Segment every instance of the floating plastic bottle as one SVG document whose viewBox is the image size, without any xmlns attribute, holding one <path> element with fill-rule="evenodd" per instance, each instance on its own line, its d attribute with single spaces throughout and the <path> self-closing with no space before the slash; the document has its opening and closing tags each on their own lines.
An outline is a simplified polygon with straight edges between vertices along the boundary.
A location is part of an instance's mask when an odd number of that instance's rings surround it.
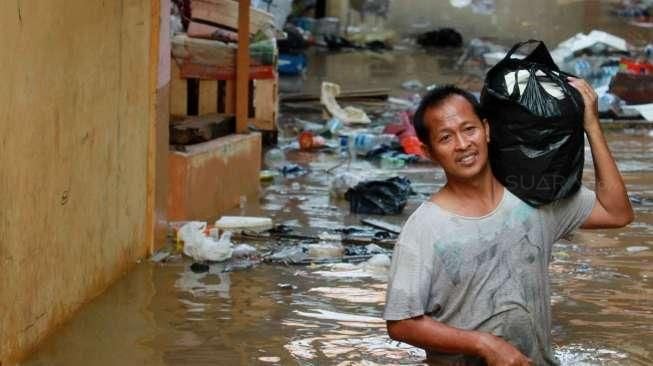
<svg viewBox="0 0 653 366">
<path fill-rule="evenodd" d="M 339 119 L 335 117 L 333 117 L 327 121 L 324 128 L 320 134 L 321 135 L 326 137 L 329 138 L 336 135 L 343 127 L 344 126 L 343 122 Z"/>
<path fill-rule="evenodd" d="M 280 149 L 274 148 L 266 152 L 264 159 L 265 164 L 268 168 L 275 169 L 279 168 L 286 164 L 284 152 Z"/>
<path fill-rule="evenodd" d="M 326 142 L 323 137 L 314 135 L 311 131 L 304 131 L 298 136 L 298 140 L 299 144 L 301 150 L 309 150 L 320 147 L 324 146 Z"/>
<path fill-rule="evenodd" d="M 372 150 L 376 147 L 382 145 L 389 145 L 397 140 L 396 135 L 390 134 L 385 134 L 377 135 L 366 133 L 360 133 L 353 136 L 353 149 L 355 153 L 363 155 Z"/>
</svg>

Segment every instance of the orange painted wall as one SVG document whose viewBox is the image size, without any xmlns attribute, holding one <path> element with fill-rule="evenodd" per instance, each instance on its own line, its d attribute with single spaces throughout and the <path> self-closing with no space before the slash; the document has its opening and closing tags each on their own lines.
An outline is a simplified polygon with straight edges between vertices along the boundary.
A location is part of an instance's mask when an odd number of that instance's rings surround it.
<svg viewBox="0 0 653 366">
<path fill-rule="evenodd" d="M 172 221 L 195 220 L 203 220 L 211 222 L 219 217 L 224 212 L 239 205 L 241 195 L 245 195 L 250 202 L 257 198 L 259 189 L 259 173 L 261 162 L 261 135 L 257 133 L 252 133 L 245 135 L 232 135 L 190 147 L 188 152 L 171 152 L 169 156 L 169 172 L 168 219 Z"/>
</svg>

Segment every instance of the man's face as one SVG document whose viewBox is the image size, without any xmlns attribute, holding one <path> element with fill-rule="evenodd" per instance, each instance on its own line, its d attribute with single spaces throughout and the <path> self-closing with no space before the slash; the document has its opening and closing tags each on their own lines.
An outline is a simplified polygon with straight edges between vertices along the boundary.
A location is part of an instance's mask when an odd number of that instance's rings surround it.
<svg viewBox="0 0 653 366">
<path fill-rule="evenodd" d="M 444 100 L 439 104 L 426 110 L 424 120 L 429 132 L 431 146 L 428 152 L 431 158 L 440 164 L 448 176 L 463 179 L 469 179 L 476 176 L 487 167 L 488 159 L 489 128 L 486 120 L 481 121 L 475 112 L 472 105 L 463 97 L 459 95 L 453 95 Z"/>
</svg>

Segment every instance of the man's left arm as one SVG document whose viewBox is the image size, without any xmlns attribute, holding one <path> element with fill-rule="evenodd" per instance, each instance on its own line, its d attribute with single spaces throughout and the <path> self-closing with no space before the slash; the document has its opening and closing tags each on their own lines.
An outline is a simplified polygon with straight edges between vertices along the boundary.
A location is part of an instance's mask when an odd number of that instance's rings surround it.
<svg viewBox="0 0 653 366">
<path fill-rule="evenodd" d="M 595 177 L 595 189 L 597 201 L 589 216 L 580 227 L 585 229 L 616 228 L 625 226 L 634 220 L 634 215 L 623 179 L 617 168 L 615 161 L 610 151 L 599 122 L 598 113 L 597 96 L 592 87 L 585 81 L 581 79 L 569 78 L 570 84 L 581 93 L 585 105 L 584 118 L 584 128 L 588 137 L 594 163 Z"/>
</svg>

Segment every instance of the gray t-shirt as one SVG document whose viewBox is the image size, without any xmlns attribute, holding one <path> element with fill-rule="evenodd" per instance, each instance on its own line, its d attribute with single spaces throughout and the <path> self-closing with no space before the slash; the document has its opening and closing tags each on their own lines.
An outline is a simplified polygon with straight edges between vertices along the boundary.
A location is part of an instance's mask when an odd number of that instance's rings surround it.
<svg viewBox="0 0 653 366">
<path fill-rule="evenodd" d="M 424 202 L 409 218 L 404 226 L 394 249 L 384 316 L 385 320 L 401 320 L 426 314 L 438 321 L 460 329 L 484 331 L 502 337 L 532 359 L 535 365 L 557 365 L 551 347 L 550 287 L 548 271 L 553 243 L 580 226 L 588 217 L 596 201 L 594 193 L 583 186 L 574 196 L 537 208 L 531 207 L 505 189 L 502 200 L 494 211 L 482 217 L 463 217 L 445 210 L 431 202 Z M 460 355 L 446 356 L 427 349 L 429 358 L 453 361 L 457 364 L 483 364 L 482 360 Z"/>
</svg>

